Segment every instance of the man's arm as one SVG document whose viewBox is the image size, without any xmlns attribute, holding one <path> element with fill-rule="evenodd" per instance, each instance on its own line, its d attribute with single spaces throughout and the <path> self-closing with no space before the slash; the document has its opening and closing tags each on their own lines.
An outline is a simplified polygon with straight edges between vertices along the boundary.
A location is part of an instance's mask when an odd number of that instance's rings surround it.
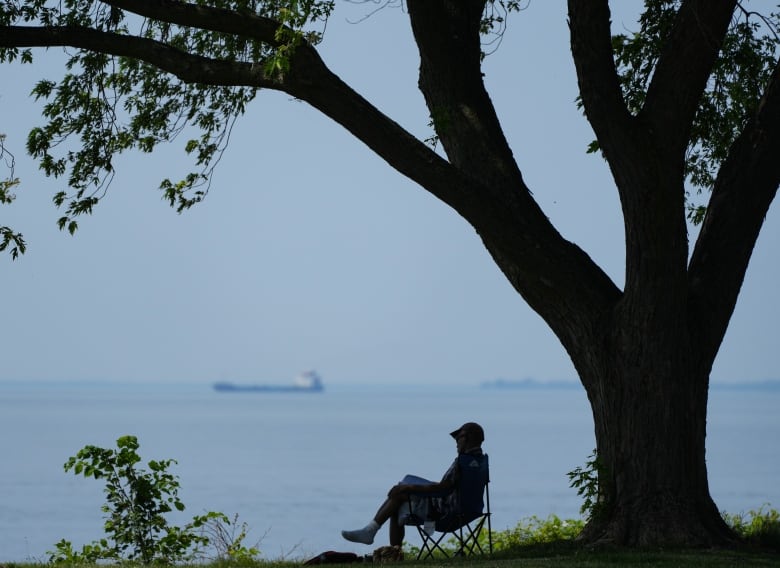
<svg viewBox="0 0 780 568">
<path fill-rule="evenodd" d="M 411 494 L 423 494 L 427 495 L 436 494 L 443 495 L 449 493 L 454 487 L 454 480 L 450 478 L 446 478 L 441 481 L 424 485 L 403 484 L 401 483 L 397 484 L 390 489 L 387 497 L 394 498 L 401 495 L 405 497 Z"/>
</svg>

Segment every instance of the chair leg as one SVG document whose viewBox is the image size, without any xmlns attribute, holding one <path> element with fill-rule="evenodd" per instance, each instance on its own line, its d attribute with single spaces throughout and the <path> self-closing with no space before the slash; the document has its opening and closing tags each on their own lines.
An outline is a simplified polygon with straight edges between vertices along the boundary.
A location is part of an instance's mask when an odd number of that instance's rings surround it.
<svg viewBox="0 0 780 568">
<path fill-rule="evenodd" d="M 455 533 L 459 547 L 455 555 L 468 556 L 478 554 L 484 554 L 484 550 L 482 544 L 478 541 L 484 527 L 485 521 L 488 516 L 482 516 L 474 527 L 469 524 L 464 525 Z M 492 555 L 492 536 L 488 534 L 488 550 Z"/>
<path fill-rule="evenodd" d="M 479 539 L 487 521 L 488 531 L 487 551 L 492 555 L 492 534 L 490 534 L 490 515 L 486 514 L 477 519 L 473 527 L 468 523 L 453 531 L 441 533 L 437 536 L 428 534 L 421 525 L 414 525 L 417 529 L 422 542 L 416 560 L 425 560 L 432 557 L 437 550 L 445 559 L 451 556 L 441 545 L 444 538 L 449 535 L 453 536 L 457 542 L 457 547 L 453 556 L 468 556 L 485 553 L 485 547 L 480 543 Z"/>
<path fill-rule="evenodd" d="M 441 540 L 449 533 L 441 533 L 437 539 L 434 535 L 430 535 L 424 531 L 423 527 L 416 525 L 418 532 L 422 541 L 416 560 L 425 560 L 432 557 L 437 549 L 445 558 L 449 558 L 449 554 L 441 546 Z"/>
</svg>

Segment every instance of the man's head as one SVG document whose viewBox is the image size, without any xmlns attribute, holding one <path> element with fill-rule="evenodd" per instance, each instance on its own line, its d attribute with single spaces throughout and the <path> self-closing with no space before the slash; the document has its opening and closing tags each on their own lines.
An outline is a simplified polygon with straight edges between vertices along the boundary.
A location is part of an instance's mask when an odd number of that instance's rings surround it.
<svg viewBox="0 0 780 568">
<path fill-rule="evenodd" d="M 474 422 L 467 422 L 449 434 L 456 440 L 458 451 L 461 452 L 475 448 L 479 448 L 484 440 L 484 432 L 481 426 Z"/>
</svg>

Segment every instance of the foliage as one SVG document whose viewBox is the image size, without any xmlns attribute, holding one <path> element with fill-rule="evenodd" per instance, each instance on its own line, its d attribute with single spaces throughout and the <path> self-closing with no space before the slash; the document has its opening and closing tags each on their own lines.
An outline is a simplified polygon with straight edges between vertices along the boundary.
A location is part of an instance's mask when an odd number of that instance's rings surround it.
<svg viewBox="0 0 780 568">
<path fill-rule="evenodd" d="M 780 551 L 780 512 L 765 505 L 756 510 L 752 510 L 745 514 L 733 514 L 723 513 L 724 519 L 734 531 L 748 543 L 761 548 L 768 548 Z"/>
<path fill-rule="evenodd" d="M 603 493 L 600 489 L 600 481 L 606 478 L 606 471 L 603 465 L 599 458 L 595 448 L 586 461 L 584 467 L 577 467 L 573 470 L 567 473 L 570 483 L 570 487 L 577 489 L 577 495 L 583 498 L 583 503 L 580 508 L 580 513 L 588 520 L 604 513 L 607 505 L 603 500 Z"/>
<path fill-rule="evenodd" d="M 13 176 L 14 164 L 14 157 L 5 149 L 4 145 L 5 135 L 0 133 L 0 160 L 4 159 L 10 171 L 10 176 L 6 179 L 0 179 L 0 205 L 13 203 L 16 196 L 10 191 L 19 184 L 19 180 Z M 9 251 L 13 260 L 16 260 L 20 254 L 24 254 L 26 250 L 26 244 L 21 233 L 16 233 L 9 227 L 0 225 L 0 252 L 6 251 L 10 245 Z"/>
<path fill-rule="evenodd" d="M 237 513 L 230 522 L 224 515 L 215 515 L 204 523 L 200 533 L 207 538 L 210 545 L 216 552 L 216 560 L 222 561 L 247 562 L 254 560 L 260 554 L 259 541 L 248 547 L 243 544 L 248 534 L 248 527 L 246 522 L 239 523 Z"/>
<path fill-rule="evenodd" d="M 556 555 L 572 550 L 566 543 L 574 543 L 584 527 L 586 521 L 582 519 L 561 519 L 552 513 L 545 519 L 534 516 L 523 519 L 513 528 L 501 531 L 492 531 L 493 551 L 501 555 L 523 553 L 535 550 L 548 555 L 552 549 Z M 747 543 L 762 549 L 780 550 L 780 512 L 767 506 L 743 514 L 734 515 L 723 512 L 724 519 Z M 442 548 L 450 555 L 457 550 L 457 541 L 451 538 Z M 593 464 L 596 460 L 594 452 L 584 468 L 576 468 L 582 472 L 593 471 Z M 415 557 L 420 548 L 406 543 L 405 549 L 408 556 Z M 480 544 L 486 549 L 488 537 L 486 529 L 480 535 Z M 707 566 L 708 562 L 702 561 L 689 564 Z M 628 564 L 632 561 L 627 558 L 623 560 Z"/>
<path fill-rule="evenodd" d="M 180 212 L 205 198 L 213 169 L 227 145 L 232 126 L 255 95 L 257 88 L 188 81 L 137 59 L 86 50 L 68 51 L 65 76 L 58 82 L 42 79 L 33 90 L 34 98 L 47 100 L 42 112 L 48 123 L 30 130 L 26 147 L 48 177 L 66 176 L 73 193 L 59 191 L 53 201 L 66 212 L 58 221 L 59 227 L 73 233 L 78 229 L 77 216 L 91 213 L 102 198 L 114 174 L 114 156 L 131 149 L 151 153 L 160 142 L 172 142 L 186 132 L 185 152 L 193 157 L 198 171 L 190 172 L 177 182 L 165 178 L 160 185 L 165 200 Z M 326 20 L 332 9 L 333 1 L 305 0 L 263 2 L 256 0 L 217 0 L 208 3 L 212 8 L 233 10 L 242 15 L 273 19 L 279 24 L 274 43 L 265 43 L 248 36 L 174 25 L 164 20 L 142 19 L 107 4 L 69 0 L 48 6 L 42 0 L 17 0 L 6 2 L 0 11 L 0 26 L 23 22 L 47 26 L 80 27 L 115 36 L 132 37 L 149 43 L 158 49 L 196 56 L 202 66 L 210 61 L 243 63 L 261 66 L 269 77 L 289 70 L 289 57 L 301 42 L 318 43 L 322 34 L 306 27 Z M 0 47 L 0 62 L 16 60 L 33 63 L 32 51 Z M 64 141 L 78 137 L 78 149 L 68 149 Z"/>
<path fill-rule="evenodd" d="M 406 559 L 402 565 L 422 566 L 453 565 L 468 567 L 497 566 L 504 568 L 569 568 L 573 566 L 586 566 L 590 568 L 630 568 L 634 567 L 673 568 L 726 568 L 754 566 L 759 567 L 773 567 L 777 565 L 777 554 L 753 550 L 738 551 L 718 549 L 668 550 L 638 550 L 616 549 L 608 547 L 585 548 L 566 542 L 552 545 L 530 546 L 498 553 L 489 559 L 478 558 L 458 559 L 453 562 L 434 564 L 430 562 L 419 563 Z M 198 564 L 198 568 L 228 568 L 238 566 L 249 568 L 297 568 L 302 564 L 298 561 L 264 560 L 237 564 L 219 561 Z M 5 563 L 6 568 L 40 568 L 40 563 Z M 106 568 L 120 565 L 100 565 Z"/>
<path fill-rule="evenodd" d="M 508 550 L 523 546 L 543 544 L 574 540 L 581 532 L 585 524 L 583 520 L 561 519 L 552 513 L 545 519 L 533 516 L 520 521 L 514 528 L 503 531 L 493 531 L 493 544 L 496 551 Z"/>
<path fill-rule="evenodd" d="M 517 12 L 521 10 L 523 2 L 516 0 L 489 0 L 486 5 L 484 13 L 481 22 L 481 33 L 485 38 L 485 44 L 492 49 L 486 52 L 484 48 L 481 54 L 483 58 L 496 50 L 500 44 L 501 40 L 506 29 L 508 15 L 512 12 Z"/>
<path fill-rule="evenodd" d="M 47 176 L 67 178 L 68 189 L 55 193 L 54 204 L 66 210 L 57 222 L 60 229 L 73 234 L 78 228 L 77 217 L 94 212 L 115 174 L 115 156 L 132 149 L 150 153 L 162 142 L 174 142 L 185 132 L 184 152 L 193 157 L 197 168 L 177 180 L 163 179 L 159 186 L 165 200 L 180 213 L 204 199 L 209 188 L 213 172 L 228 143 L 232 126 L 256 95 L 258 87 L 189 81 L 141 60 L 84 49 L 67 51 L 66 74 L 59 82 L 46 79 L 39 81 L 32 93 L 36 100 L 46 100 L 42 115 L 48 122 L 29 131 L 27 149 Z M 317 45 L 322 39 L 324 27 L 335 5 L 334 0 L 214 0 L 202 5 L 275 21 L 278 27 L 272 41 L 262 41 L 252 36 L 178 25 L 159 19 L 139 18 L 116 6 L 73 0 L 48 5 L 44 0 L 16 0 L 4 3 L 0 11 L 0 26 L 23 22 L 48 26 L 76 26 L 116 36 L 135 37 L 154 43 L 161 50 L 167 47 L 199 58 L 201 66 L 211 61 L 245 63 L 262 69 L 267 80 L 289 73 L 291 57 L 301 44 Z M 508 13 L 522 9 L 518 0 L 489 0 L 481 25 L 487 45 L 498 45 L 504 32 Z M 19 60 L 26 64 L 34 62 L 32 49 L 0 48 L 0 62 Z M 79 139 L 76 148 L 69 148 L 65 141 Z"/>
<path fill-rule="evenodd" d="M 27 149 L 48 176 L 68 176 L 68 186 L 75 192 L 59 191 L 54 198 L 55 204 L 66 208 L 57 225 L 73 234 L 78 228 L 77 216 L 94 211 L 114 174 L 114 156 L 132 148 L 150 153 L 160 142 L 176 140 L 182 132 L 200 134 L 185 141 L 184 149 L 199 168 L 178 180 L 164 179 L 159 186 L 165 200 L 180 212 L 201 201 L 207 193 L 213 171 L 226 147 L 233 124 L 256 95 L 257 87 L 191 83 L 137 59 L 78 49 L 68 55 L 66 76 L 58 83 L 42 79 L 33 91 L 34 97 L 48 100 L 42 114 L 49 122 L 30 131 Z M 73 0 L 49 6 L 42 0 L 17 0 L 5 3 L 0 13 L 0 24 L 37 23 L 47 26 L 78 26 L 121 36 L 135 36 L 210 61 L 247 63 L 260 66 L 268 78 L 288 74 L 295 49 L 303 43 L 315 45 L 322 40 L 324 27 L 336 4 L 331 0 L 216 0 L 206 3 L 211 7 L 274 20 L 279 26 L 271 43 L 250 36 L 172 24 L 167 21 L 136 17 L 115 6 Z M 772 71 L 780 46 L 780 12 L 763 15 L 740 7 L 724 43 L 692 128 L 685 175 L 695 193 L 711 189 L 719 164 L 755 107 Z M 638 31 L 613 36 L 613 47 L 625 101 L 630 111 L 639 114 L 652 76 L 682 0 L 646 0 Z M 486 47 L 496 50 L 506 29 L 508 14 L 522 10 L 524 3 L 518 0 L 489 0 L 480 24 Z M 31 49 L 0 48 L 0 62 L 18 59 L 28 64 L 34 60 Z M 689 190 L 688 215 L 696 224 L 702 220 L 706 208 L 692 200 Z M 70 137 L 79 137 L 79 149 L 67 150 L 62 143 Z M 600 146 L 594 141 L 587 150 L 595 152 Z"/>
<path fill-rule="evenodd" d="M 139 445 L 136 437 L 127 435 L 117 439 L 117 450 L 87 445 L 65 463 L 65 471 L 72 470 L 74 474 L 105 480 L 106 503 L 101 509 L 107 515 L 104 526 L 107 538 L 83 546 L 80 552 L 75 550 L 70 542 L 63 539 L 55 545 L 57 550 L 49 554 L 52 563 L 95 563 L 99 561 L 121 561 L 126 560 L 144 563 L 175 563 L 200 557 L 216 530 L 221 530 L 224 537 L 219 543 L 223 548 L 219 551 L 221 557 L 247 559 L 259 554 L 256 548 L 245 549 L 242 542 L 246 534 L 246 527 L 237 535 L 223 529 L 231 523 L 223 513 L 210 512 L 195 517 L 183 527 L 169 525 L 164 515 L 174 510 L 182 511 L 186 508 L 178 496 L 179 483 L 178 477 L 169 473 L 168 469 L 176 460 L 148 461 L 149 472 L 137 466 L 141 459 L 137 452 Z"/>
<path fill-rule="evenodd" d="M 725 38 L 692 126 L 686 161 L 686 178 L 696 193 L 712 189 L 716 174 L 730 147 L 759 103 L 759 98 L 769 80 L 780 50 L 780 11 L 764 15 L 748 11 L 741 5 Z M 629 35 L 620 34 L 613 37 L 613 46 L 624 98 L 629 110 L 637 114 L 641 112 L 649 84 L 670 32 L 682 0 L 645 0 L 645 10 L 639 18 L 640 30 Z M 703 220 L 706 208 L 694 202 L 688 192 L 688 216 L 696 225 Z M 599 146 L 591 144 L 589 151 L 595 150 Z"/>
<path fill-rule="evenodd" d="M 545 519 L 533 516 L 521 520 L 515 527 L 502 531 L 491 531 L 494 553 L 512 551 L 520 547 L 558 543 L 575 540 L 582 530 L 585 524 L 583 520 L 561 519 L 552 513 Z M 442 549 L 451 557 L 458 549 L 458 541 L 454 538 L 450 538 L 441 545 Z M 488 550 L 488 532 L 486 528 L 479 535 L 479 543 L 483 550 Z M 405 552 L 408 557 L 416 557 L 420 548 L 406 543 Z M 434 551 L 434 557 L 442 556 L 440 552 Z"/>
</svg>

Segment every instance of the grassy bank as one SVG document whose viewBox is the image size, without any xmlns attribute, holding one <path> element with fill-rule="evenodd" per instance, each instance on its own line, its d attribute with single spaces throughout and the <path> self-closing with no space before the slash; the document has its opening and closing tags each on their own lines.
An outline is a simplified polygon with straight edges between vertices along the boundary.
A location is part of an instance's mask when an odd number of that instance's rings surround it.
<svg viewBox="0 0 780 568">
<path fill-rule="evenodd" d="M 480 559 L 473 562 L 474 566 L 493 566 L 505 568 L 567 567 L 576 566 L 597 568 L 634 567 L 644 567 L 663 568 L 667 567 L 716 568 L 751 566 L 780 566 L 780 556 L 777 552 L 749 550 L 740 551 L 726 550 L 683 550 L 679 551 L 623 550 L 595 551 L 563 546 L 551 547 L 530 547 L 526 550 L 517 549 L 508 554 L 496 553 L 491 559 Z"/>
<path fill-rule="evenodd" d="M 780 512 L 767 506 L 743 515 L 724 515 L 725 520 L 742 540 L 740 547 L 729 549 L 684 549 L 676 550 L 605 548 L 595 548 L 581 544 L 575 539 L 585 525 L 583 520 L 563 520 L 552 514 L 545 519 L 535 517 L 526 518 L 511 529 L 492 532 L 493 554 L 480 556 L 447 558 L 442 556 L 426 561 L 414 561 L 418 550 L 412 543 L 405 544 L 403 566 L 444 566 L 486 568 L 586 567 L 590 568 L 643 567 L 664 568 L 668 567 L 717 568 L 751 566 L 780 566 Z M 207 568 L 294 568 L 302 565 L 306 559 L 297 559 L 293 561 L 264 560 L 257 549 L 240 546 L 245 534 L 245 527 L 236 540 L 222 538 L 220 561 L 211 560 L 208 555 L 198 556 L 199 560 L 174 564 L 156 561 L 150 565 L 158 567 L 169 566 Z M 144 564 L 130 561 L 118 562 L 108 561 L 97 564 L 83 561 L 83 557 L 76 556 L 67 560 L 50 563 L 0 563 L 0 568 L 76 567 L 81 568 L 144 568 Z M 451 556 L 455 550 L 456 542 L 452 540 L 442 545 Z M 483 531 L 479 538 L 483 548 L 487 550 L 487 531 Z M 348 565 L 354 568 L 371 564 L 359 561 Z"/>
<path fill-rule="evenodd" d="M 579 549 L 567 543 L 551 544 L 543 546 L 537 545 L 511 551 L 498 552 L 491 556 L 450 559 L 439 559 L 420 562 L 406 560 L 400 564 L 406 567 L 450 566 L 464 568 L 555 568 L 576 567 L 599 568 L 634 567 L 671 568 L 675 567 L 698 568 L 725 568 L 749 566 L 780 566 L 780 557 L 779 553 L 768 551 L 696 550 L 680 551 L 647 551 L 625 550 L 596 551 Z M 197 564 L 197 568 L 294 568 L 300 566 L 301 562 L 255 561 L 240 562 L 220 562 Z M 4 568 L 40 568 L 43 564 L 0 564 Z M 111 568 L 111 564 L 95 565 L 77 565 L 81 568 Z M 356 563 L 342 566 L 359 567 L 367 564 Z M 141 565 L 121 563 L 122 568 Z"/>
</svg>

